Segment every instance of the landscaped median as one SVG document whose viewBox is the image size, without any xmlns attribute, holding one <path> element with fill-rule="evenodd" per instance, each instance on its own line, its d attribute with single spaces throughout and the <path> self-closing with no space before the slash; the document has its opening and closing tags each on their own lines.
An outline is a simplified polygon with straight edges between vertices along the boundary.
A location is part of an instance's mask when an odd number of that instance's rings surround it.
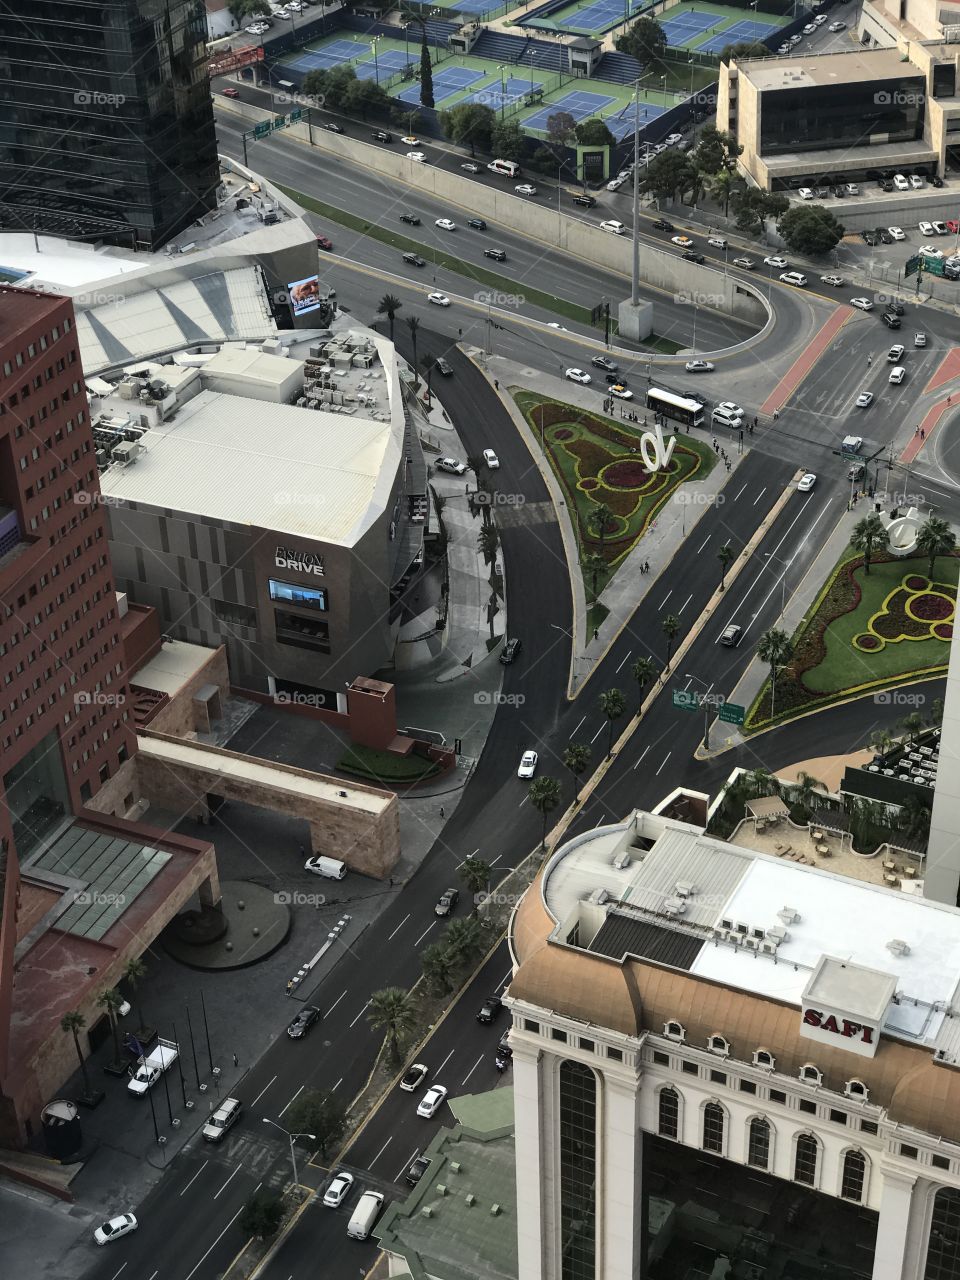
<svg viewBox="0 0 960 1280">
<path fill-rule="evenodd" d="M 379 784 L 397 784 L 419 782 L 437 775 L 443 770 L 440 764 L 414 752 L 406 756 L 353 744 L 337 763 L 337 770 L 372 780 Z"/>
<path fill-rule="evenodd" d="M 744 731 L 754 732 L 854 697 L 904 683 L 939 677 L 946 672 L 955 618 L 960 561 L 954 554 L 936 557 L 931 575 L 928 557 L 895 558 L 887 552 L 873 552 L 867 572 L 863 554 L 848 546 L 794 636 L 790 654 L 772 686 L 769 677 L 746 714 Z"/>
</svg>

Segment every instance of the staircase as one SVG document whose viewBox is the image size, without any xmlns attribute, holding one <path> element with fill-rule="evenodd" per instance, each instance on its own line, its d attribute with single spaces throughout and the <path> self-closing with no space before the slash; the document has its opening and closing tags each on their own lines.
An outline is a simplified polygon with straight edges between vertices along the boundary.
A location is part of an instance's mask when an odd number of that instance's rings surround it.
<svg viewBox="0 0 960 1280">
<path fill-rule="evenodd" d="M 630 55 L 617 52 L 607 52 L 601 58 L 594 73 L 594 78 L 621 84 L 632 84 L 643 74 L 644 66 Z"/>
</svg>

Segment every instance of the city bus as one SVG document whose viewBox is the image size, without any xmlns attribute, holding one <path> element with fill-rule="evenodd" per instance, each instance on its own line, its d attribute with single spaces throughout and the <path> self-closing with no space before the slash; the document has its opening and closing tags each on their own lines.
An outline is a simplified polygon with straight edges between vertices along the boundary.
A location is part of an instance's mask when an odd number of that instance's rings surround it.
<svg viewBox="0 0 960 1280">
<path fill-rule="evenodd" d="M 647 408 L 654 411 L 654 413 L 688 426 L 698 427 L 704 424 L 704 406 L 700 401 L 651 386 L 647 393 Z"/>
</svg>

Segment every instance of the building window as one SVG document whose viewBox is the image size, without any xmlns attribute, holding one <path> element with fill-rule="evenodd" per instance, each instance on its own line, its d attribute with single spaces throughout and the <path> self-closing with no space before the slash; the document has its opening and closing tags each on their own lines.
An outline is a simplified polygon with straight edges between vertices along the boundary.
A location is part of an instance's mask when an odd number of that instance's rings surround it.
<svg viewBox="0 0 960 1280">
<path fill-rule="evenodd" d="M 902 1157 L 909 1159 L 916 1160 L 918 1155 L 918 1149 L 914 1146 L 900 1143 L 899 1152 Z"/>
<path fill-rule="evenodd" d="M 866 1100 L 868 1096 L 868 1090 L 865 1084 L 861 1081 L 857 1079 L 852 1079 L 846 1082 L 844 1090 L 847 1096 Z"/>
<path fill-rule="evenodd" d="M 669 1055 L 661 1051 L 657 1051 L 655 1050 L 652 1055 L 652 1060 L 655 1065 L 669 1065 Z"/>
<path fill-rule="evenodd" d="M 764 1049 L 757 1049 L 753 1055 L 753 1062 L 755 1066 L 771 1069 L 775 1067 L 775 1061 L 773 1055 L 768 1051 Z"/>
<path fill-rule="evenodd" d="M 924 1280 L 958 1280 L 960 1276 L 960 1190 L 952 1188 L 940 1188 L 935 1195 L 927 1251 Z"/>
<path fill-rule="evenodd" d="M 705 1151 L 723 1154 L 724 1118 L 724 1110 L 717 1102 L 710 1102 L 703 1109 L 703 1131 L 702 1146 Z"/>
<path fill-rule="evenodd" d="M 551 1028 L 551 1038 L 555 1041 L 566 1043 L 567 1041 L 567 1034 L 564 1030 L 556 1028 Z"/>
<path fill-rule="evenodd" d="M 741 1078 L 738 1083 L 739 1091 L 749 1094 L 756 1094 L 757 1088 L 755 1082 Z"/>
<path fill-rule="evenodd" d="M 800 1077 L 803 1081 L 819 1085 L 822 1080 L 822 1074 L 816 1066 L 808 1063 L 803 1066 L 800 1071 Z"/>
<path fill-rule="evenodd" d="M 596 1268 L 595 1250 L 596 1114 L 596 1082 L 593 1072 L 584 1064 L 564 1060 L 559 1070 L 560 1185 L 561 1237 L 563 1244 L 561 1271 L 563 1280 L 593 1280 Z"/>
<path fill-rule="evenodd" d="M 785 1105 L 787 1100 L 785 1092 L 775 1089 L 771 1089 L 768 1094 L 770 1101 L 778 1104 Z"/>
<path fill-rule="evenodd" d="M 611 1061 L 623 1062 L 623 1054 L 621 1050 L 616 1048 L 607 1048 L 607 1056 Z"/>
<path fill-rule="evenodd" d="M 843 1125 L 847 1124 L 848 1118 L 847 1113 L 832 1108 L 829 1113 L 829 1118 L 831 1122 Z"/>
<path fill-rule="evenodd" d="M 710 1081 L 722 1085 L 726 1085 L 727 1081 L 727 1077 L 726 1073 L 715 1070 L 711 1070 L 709 1074 Z"/>
<path fill-rule="evenodd" d="M 818 1156 L 819 1152 L 817 1140 L 811 1134 L 800 1134 L 796 1142 L 794 1176 L 795 1181 L 811 1187 L 816 1186 Z"/>
<path fill-rule="evenodd" d="M 312 649 L 325 653 L 331 653 L 328 623 L 277 609 L 274 611 L 276 638 L 279 643 L 301 648 Z"/>
<path fill-rule="evenodd" d="M 729 1043 L 723 1036 L 717 1035 L 713 1035 L 709 1037 L 708 1044 L 709 1049 L 714 1053 L 726 1055 L 730 1053 Z"/>
<path fill-rule="evenodd" d="M 590 1053 L 595 1053 L 595 1042 L 589 1039 L 581 1038 L 579 1041 L 579 1045 L 580 1049 Z"/>
<path fill-rule="evenodd" d="M 931 1165 L 936 1168 L 943 1170 L 950 1170 L 950 1160 L 946 1157 L 935 1154 L 931 1156 Z"/>
<path fill-rule="evenodd" d="M 683 1060 L 681 1063 L 681 1069 L 685 1074 L 698 1075 L 699 1073 L 699 1068 L 697 1063 L 691 1061 Z"/>
<path fill-rule="evenodd" d="M 866 1172 L 866 1159 L 860 1151 L 852 1150 L 845 1154 L 843 1165 L 841 1185 L 841 1198 L 862 1204 Z"/>
<path fill-rule="evenodd" d="M 540 1034 L 540 1027 L 539 1023 L 530 1019 L 524 1019 L 523 1026 L 525 1030 L 534 1034 Z"/>
<path fill-rule="evenodd" d="M 868 1134 L 875 1135 L 878 1133 L 878 1126 L 876 1122 L 865 1120 L 861 1120 L 859 1126 L 861 1131 Z"/>
<path fill-rule="evenodd" d="M 800 1099 L 798 1103 L 798 1107 L 800 1111 L 809 1114 L 816 1114 L 817 1110 L 817 1106 L 814 1101 L 807 1099 Z"/>
<path fill-rule="evenodd" d="M 749 1121 L 748 1136 L 748 1151 L 747 1160 L 749 1165 L 762 1169 L 767 1169 L 769 1164 L 770 1144 L 770 1126 L 768 1121 L 761 1117 L 754 1117 Z"/>
<path fill-rule="evenodd" d="M 677 1140 L 679 1131 L 679 1096 L 675 1089 L 667 1087 L 662 1089 L 659 1094 L 659 1107 L 658 1132 L 660 1136 Z"/>
<path fill-rule="evenodd" d="M 683 1041 L 685 1037 L 685 1031 L 681 1024 L 675 1021 L 669 1021 L 664 1026 L 664 1035 L 669 1038 L 680 1041 Z"/>
</svg>

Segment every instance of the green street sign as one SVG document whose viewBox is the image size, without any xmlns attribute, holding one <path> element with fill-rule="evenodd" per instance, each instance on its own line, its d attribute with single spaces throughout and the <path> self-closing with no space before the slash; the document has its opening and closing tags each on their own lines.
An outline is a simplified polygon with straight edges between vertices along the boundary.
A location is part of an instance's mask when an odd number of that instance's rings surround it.
<svg viewBox="0 0 960 1280">
<path fill-rule="evenodd" d="M 672 690 L 672 701 L 674 707 L 690 711 L 697 711 L 699 707 L 698 695 L 694 691 L 676 690 Z"/>
<path fill-rule="evenodd" d="M 935 276 L 942 277 L 944 269 L 944 259 L 932 257 L 925 254 L 922 255 L 923 261 L 923 271 L 928 274 Z"/>
<path fill-rule="evenodd" d="M 905 276 L 910 276 L 916 274 L 920 267 L 920 256 L 917 254 L 909 257 L 905 265 L 904 272 Z"/>
<path fill-rule="evenodd" d="M 742 725 L 744 721 L 746 708 L 742 705 L 729 703 L 724 703 L 719 707 L 718 714 L 718 719 L 723 722 Z"/>
<path fill-rule="evenodd" d="M 267 136 L 271 131 L 272 126 L 270 120 L 266 121 L 261 121 L 254 126 L 253 132 L 254 138 L 261 138 Z"/>
<path fill-rule="evenodd" d="M 301 108 L 293 109 L 289 114 L 289 122 L 292 124 L 300 122 L 303 116 L 303 112 Z"/>
</svg>

